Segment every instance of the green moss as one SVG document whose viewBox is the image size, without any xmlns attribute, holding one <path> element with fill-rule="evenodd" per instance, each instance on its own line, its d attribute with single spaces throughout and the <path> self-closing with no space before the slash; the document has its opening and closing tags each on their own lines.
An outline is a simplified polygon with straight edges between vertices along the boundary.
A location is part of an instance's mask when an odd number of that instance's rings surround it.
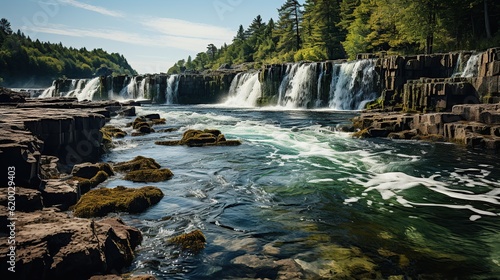
<svg viewBox="0 0 500 280">
<path fill-rule="evenodd" d="M 168 180 L 172 178 L 173 177 L 173 173 L 168 169 L 148 169 L 146 170 L 140 170 L 132 171 L 127 174 L 124 179 L 129 181 L 138 182 L 160 182 Z"/>
<path fill-rule="evenodd" d="M 101 217 L 113 212 L 119 212 L 138 213 L 144 211 L 152 205 L 156 204 L 165 196 L 159 188 L 149 186 L 137 189 L 133 188 L 117 187 L 113 189 L 104 188 L 93 190 L 84 195 L 74 207 L 74 215 L 81 218 Z"/>
<path fill-rule="evenodd" d="M 148 158 L 141 156 L 137 156 L 137 157 L 130 161 L 116 164 L 114 167 L 115 170 L 122 172 L 133 171 L 151 169 L 158 169 L 161 167 L 160 166 L 154 159 Z"/>
<path fill-rule="evenodd" d="M 195 231 L 188 233 L 180 235 L 176 237 L 170 239 L 170 242 L 175 244 L 185 251 L 189 251 L 196 254 L 202 251 L 205 247 L 206 243 L 206 239 L 201 230 L 195 230 Z"/>
<path fill-rule="evenodd" d="M 158 141 L 154 144 L 161 145 L 169 146 L 180 145 L 186 145 L 191 147 L 212 146 L 236 146 L 241 144 L 241 141 L 237 140 L 227 140 L 220 130 L 213 129 L 197 130 L 192 129 L 185 131 L 181 140 L 173 141 Z"/>
<path fill-rule="evenodd" d="M 81 193 L 86 193 L 97 186 L 105 181 L 109 178 L 109 176 L 107 172 L 100 170 L 94 177 L 90 179 L 81 178 L 77 177 L 73 177 L 73 179 L 78 181 L 78 183 Z M 112 172 L 112 171 L 110 173 L 114 174 Z"/>
</svg>

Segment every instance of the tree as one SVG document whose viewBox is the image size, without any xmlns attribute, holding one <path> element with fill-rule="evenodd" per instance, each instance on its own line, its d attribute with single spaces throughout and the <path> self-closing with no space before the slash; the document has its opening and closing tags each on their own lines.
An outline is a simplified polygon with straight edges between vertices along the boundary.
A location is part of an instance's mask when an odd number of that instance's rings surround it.
<svg viewBox="0 0 500 280">
<path fill-rule="evenodd" d="M 237 33 L 236 37 L 233 40 L 233 42 L 241 42 L 246 40 L 246 34 L 244 29 L 242 25 L 240 25 L 238 30 Z"/>
<path fill-rule="evenodd" d="M 10 22 L 7 19 L 3 18 L 1 19 L 0 20 L 0 29 L 3 33 L 7 35 L 11 35 L 13 31 L 12 31 Z"/>
<path fill-rule="evenodd" d="M 209 44 L 207 47 L 207 54 L 211 59 L 213 62 L 215 59 L 216 54 L 217 56 L 217 47 L 213 44 Z"/>
<path fill-rule="evenodd" d="M 278 10 L 279 15 L 279 19 L 277 24 L 277 28 L 276 32 L 279 38 L 278 48 L 282 53 L 286 53 L 292 51 L 297 51 L 302 47 L 302 42 L 300 32 L 300 24 L 302 20 L 302 11 L 301 9 L 302 5 L 296 0 L 287 0 Z"/>
<path fill-rule="evenodd" d="M 340 6 L 338 1 L 322 0 L 306 0 L 305 7 L 303 25 L 303 30 L 307 30 L 307 32 L 304 36 L 304 46 L 316 50 L 313 52 L 322 53 L 325 58 L 334 59 L 345 57 L 345 53 L 341 44 L 345 37 L 344 33 L 338 25 L 341 20 L 340 15 Z"/>
</svg>

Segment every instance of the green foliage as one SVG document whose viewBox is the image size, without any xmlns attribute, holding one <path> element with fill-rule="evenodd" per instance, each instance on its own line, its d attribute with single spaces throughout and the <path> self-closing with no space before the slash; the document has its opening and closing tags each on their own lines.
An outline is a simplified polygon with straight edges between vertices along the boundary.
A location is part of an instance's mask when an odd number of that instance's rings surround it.
<svg viewBox="0 0 500 280">
<path fill-rule="evenodd" d="M 500 1 L 484 0 L 420 0 L 416 1 L 402 0 L 306 0 L 303 6 L 297 0 L 285 0 L 278 10 L 279 18 L 276 23 L 271 18 L 266 24 L 259 14 L 246 29 L 240 24 L 231 44 L 217 47 L 209 43 L 207 50 L 196 55 L 196 57 L 182 65 L 177 63 L 169 69 L 168 73 L 181 73 L 185 71 L 203 71 L 207 69 L 217 69 L 223 64 L 233 65 L 251 62 L 257 65 L 307 60 L 314 61 L 345 58 L 354 59 L 360 53 L 384 51 L 393 54 L 407 54 L 441 52 L 465 49 L 484 49 L 500 45 L 500 13 Z M 485 26 L 489 21 L 489 29 Z M 485 2 L 488 9 L 484 9 Z"/>
<path fill-rule="evenodd" d="M 123 56 L 117 53 L 108 53 L 101 49 L 96 49 L 89 51 L 84 48 L 80 49 L 70 48 L 65 47 L 60 43 L 56 44 L 34 40 L 26 36 L 21 32 L 13 33 L 10 29 L 10 23 L 3 18 L 0 22 L 0 76 L 4 77 L 4 82 L 10 85 L 21 84 L 36 77 L 36 82 L 45 86 L 51 83 L 53 79 L 59 78 L 63 76 L 73 78 L 89 78 L 94 76 L 114 74 L 136 74 L 136 71 L 131 67 Z"/>
</svg>

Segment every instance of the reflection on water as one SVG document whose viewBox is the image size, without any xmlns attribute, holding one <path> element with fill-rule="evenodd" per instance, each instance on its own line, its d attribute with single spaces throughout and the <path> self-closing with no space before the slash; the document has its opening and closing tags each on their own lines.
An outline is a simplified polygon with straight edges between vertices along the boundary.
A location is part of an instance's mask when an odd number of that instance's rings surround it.
<svg viewBox="0 0 500 280">
<path fill-rule="evenodd" d="M 390 277 L 438 279 L 491 279 L 500 274 L 500 209 L 500 174 L 496 156 L 468 151 L 453 145 L 383 140 L 353 140 L 348 134 L 335 132 L 335 127 L 347 123 L 354 113 L 323 111 L 297 111 L 165 106 L 142 108 L 139 113 L 160 113 L 168 122 L 157 129 L 177 127 L 180 131 L 123 138 L 106 160 L 117 162 L 129 160 L 138 155 L 152 157 L 164 167 L 170 168 L 176 174 L 171 181 L 155 184 L 165 192 L 165 199 L 141 215 L 122 215 L 125 220 L 141 229 L 145 237 L 131 270 L 133 274 L 150 273 L 164 279 L 228 279 L 255 278 L 286 279 L 360 279 L 386 279 Z M 243 145 L 236 147 L 209 147 L 197 148 L 156 146 L 153 141 L 178 139 L 187 128 L 218 128 L 230 139 L 242 139 Z M 192 255 L 179 251 L 167 242 L 170 237 L 200 228 L 207 237 L 207 247 L 200 255 Z M 107 182 L 108 186 L 143 186 L 116 178 Z M 113 124 L 122 125 L 131 120 L 114 119 Z"/>
</svg>

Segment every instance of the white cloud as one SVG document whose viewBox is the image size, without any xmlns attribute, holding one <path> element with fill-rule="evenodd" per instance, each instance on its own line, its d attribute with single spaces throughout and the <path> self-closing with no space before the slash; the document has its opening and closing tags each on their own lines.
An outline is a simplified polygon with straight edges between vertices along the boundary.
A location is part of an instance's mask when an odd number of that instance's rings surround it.
<svg viewBox="0 0 500 280">
<path fill-rule="evenodd" d="M 137 45 L 151 47 L 169 47 L 196 52 L 203 51 L 208 44 L 212 43 L 211 40 L 203 38 L 183 37 L 167 35 L 151 36 L 144 34 L 135 33 L 109 29 L 83 29 L 73 28 L 63 25 L 49 25 L 45 26 L 37 26 L 25 27 L 24 32 L 35 32 L 68 36 L 75 37 L 82 37 L 104 39 L 133 45 Z"/>
<path fill-rule="evenodd" d="M 201 40 L 208 40 L 215 44 L 220 44 L 231 41 L 233 37 L 233 31 L 229 29 L 211 25 L 187 21 L 178 19 L 168 18 L 154 18 L 152 19 L 148 19 L 141 21 L 144 26 L 163 34 L 179 38 L 181 37 L 186 38 L 195 38 Z"/>
<path fill-rule="evenodd" d="M 117 12 L 101 7 L 88 4 L 76 1 L 77 0 L 59 0 L 61 3 L 70 5 L 79 8 L 91 11 L 105 15 L 113 17 L 125 17 L 124 13 Z"/>
</svg>

